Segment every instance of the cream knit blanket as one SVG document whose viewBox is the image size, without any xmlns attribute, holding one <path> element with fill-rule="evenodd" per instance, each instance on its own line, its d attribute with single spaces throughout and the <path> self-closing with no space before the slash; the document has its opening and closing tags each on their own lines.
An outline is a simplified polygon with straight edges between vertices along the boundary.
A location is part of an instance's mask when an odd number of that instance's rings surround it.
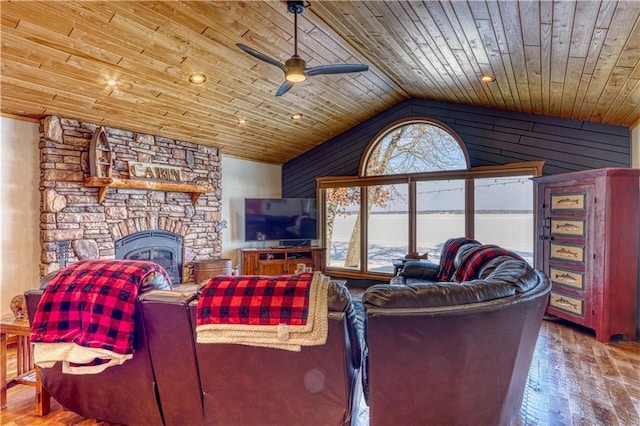
<svg viewBox="0 0 640 426">
<path fill-rule="evenodd" d="M 122 364 L 133 357 L 133 354 L 120 354 L 101 348 L 93 348 L 80 346 L 71 342 L 60 342 L 56 343 L 33 343 L 34 350 L 33 355 L 35 364 L 42 368 L 52 368 L 58 360 L 62 362 L 62 372 L 66 374 L 73 374 L 77 375 L 86 374 L 97 374 L 109 367 Z M 97 365 L 89 365 L 96 358 L 100 358 L 107 362 Z"/>
<path fill-rule="evenodd" d="M 329 281 L 329 277 L 325 276 L 319 272 L 315 272 L 309 290 L 309 305 L 307 321 L 305 325 L 291 325 L 285 324 L 271 325 L 219 324 L 209 324 L 196 326 L 197 343 L 216 343 L 239 344 L 253 346 L 266 347 L 294 351 L 300 351 L 302 346 L 309 346 L 322 345 L 326 343 L 328 332 L 327 297 Z"/>
</svg>

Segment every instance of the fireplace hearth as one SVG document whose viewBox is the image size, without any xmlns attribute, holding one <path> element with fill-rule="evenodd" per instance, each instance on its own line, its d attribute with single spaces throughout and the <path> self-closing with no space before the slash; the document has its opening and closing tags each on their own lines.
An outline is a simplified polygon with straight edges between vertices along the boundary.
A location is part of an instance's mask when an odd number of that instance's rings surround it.
<svg viewBox="0 0 640 426">
<path fill-rule="evenodd" d="M 157 230 L 151 230 L 134 233 L 116 241 L 115 246 L 115 259 L 140 260 L 151 261 L 158 264 L 164 268 L 170 277 L 173 286 L 180 284 L 182 281 L 182 264 L 183 238 L 179 235 L 165 231 Z"/>
</svg>

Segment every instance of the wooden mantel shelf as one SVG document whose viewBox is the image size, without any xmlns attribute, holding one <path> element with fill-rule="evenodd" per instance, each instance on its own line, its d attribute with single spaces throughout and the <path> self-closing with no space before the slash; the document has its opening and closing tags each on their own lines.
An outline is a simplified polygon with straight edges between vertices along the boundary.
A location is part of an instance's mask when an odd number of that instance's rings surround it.
<svg viewBox="0 0 640 426">
<path fill-rule="evenodd" d="M 106 190 L 110 187 L 115 188 L 136 189 L 140 189 L 158 191 L 185 192 L 191 193 L 192 199 L 192 204 L 195 205 L 198 199 L 201 194 L 213 192 L 213 187 L 207 183 L 184 183 L 164 182 L 143 180 L 123 179 L 116 178 L 91 176 L 84 179 L 84 185 L 88 187 L 99 187 L 99 203 L 103 202 L 106 194 Z"/>
</svg>

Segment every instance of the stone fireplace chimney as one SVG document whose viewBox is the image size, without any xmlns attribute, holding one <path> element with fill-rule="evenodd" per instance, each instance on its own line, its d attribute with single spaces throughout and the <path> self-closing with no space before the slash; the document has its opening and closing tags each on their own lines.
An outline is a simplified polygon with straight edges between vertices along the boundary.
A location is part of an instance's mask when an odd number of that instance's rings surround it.
<svg viewBox="0 0 640 426">
<path fill-rule="evenodd" d="M 50 115 L 41 121 L 40 151 L 41 159 L 41 274 L 46 274 L 59 268 L 61 255 L 59 242 L 69 242 L 71 248 L 68 254 L 68 263 L 88 258 L 116 259 L 115 245 L 117 241 L 136 233 L 156 230 L 176 235 L 181 242 L 181 276 L 183 282 L 192 282 L 192 265 L 194 261 L 219 258 L 222 252 L 221 241 L 218 234 L 221 211 L 221 162 L 218 148 L 112 128 L 104 128 L 114 158 L 110 177 L 121 181 L 130 182 L 128 162 L 143 163 L 169 167 L 180 172 L 181 184 L 204 184 L 213 190 L 195 197 L 189 192 L 166 190 L 154 190 L 117 186 L 100 188 L 86 185 L 86 179 L 90 177 L 90 146 L 92 138 L 100 125 Z"/>
</svg>

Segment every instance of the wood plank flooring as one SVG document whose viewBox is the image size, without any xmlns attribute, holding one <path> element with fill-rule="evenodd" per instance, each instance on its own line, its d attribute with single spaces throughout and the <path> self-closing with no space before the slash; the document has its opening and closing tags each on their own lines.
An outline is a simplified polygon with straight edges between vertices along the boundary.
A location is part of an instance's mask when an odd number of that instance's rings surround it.
<svg viewBox="0 0 640 426">
<path fill-rule="evenodd" d="M 603 425 L 640 426 L 640 342 L 619 341 L 603 344 L 596 341 L 593 333 L 588 330 L 563 321 L 543 321 L 542 327 L 531 368 L 521 410 L 511 426 L 546 425 Z M 52 399 L 51 413 L 44 417 L 36 417 L 34 409 L 34 388 L 25 386 L 15 386 L 9 390 L 7 407 L 0 411 L 0 424 L 10 426 L 35 425 L 112 425 L 108 423 L 83 418 L 69 411 L 65 411 Z M 9 354 L 14 365 L 9 364 L 9 376 L 15 371 L 15 348 Z M 366 426 L 368 422 L 366 415 L 358 416 L 360 426 Z"/>
</svg>

